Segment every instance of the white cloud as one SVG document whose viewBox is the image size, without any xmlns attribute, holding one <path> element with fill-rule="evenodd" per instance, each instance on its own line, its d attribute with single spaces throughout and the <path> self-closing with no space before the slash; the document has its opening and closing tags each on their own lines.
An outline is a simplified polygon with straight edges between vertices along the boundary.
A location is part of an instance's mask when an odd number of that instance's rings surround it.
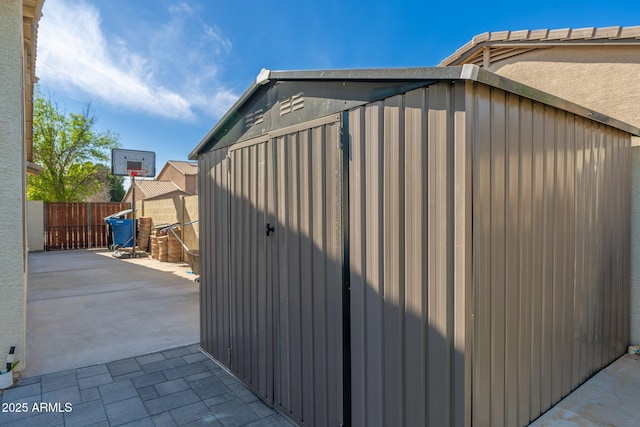
<svg viewBox="0 0 640 427">
<path fill-rule="evenodd" d="M 176 14 L 192 15 L 192 9 L 185 3 L 181 3 L 171 9 L 172 20 L 166 25 L 158 25 L 158 34 L 138 34 L 150 41 L 151 45 L 133 50 L 128 42 L 120 36 L 108 36 L 104 31 L 99 11 L 92 5 L 82 2 L 70 4 L 65 0 L 49 0 L 45 5 L 45 10 L 39 26 L 37 64 L 36 72 L 43 82 L 71 91 L 80 91 L 115 106 L 148 114 L 183 120 L 193 120 L 200 111 L 208 115 L 226 111 L 236 96 L 215 80 L 217 65 L 202 55 L 194 56 L 178 45 L 194 35 L 186 33 L 187 24 L 176 21 Z M 213 41 L 225 51 L 230 50 L 230 42 L 216 32 L 218 37 Z M 199 39 L 210 38 L 209 27 L 203 27 Z M 152 41 L 162 39 L 164 52 L 157 51 L 158 44 Z"/>
<path fill-rule="evenodd" d="M 209 26 L 205 26 L 205 34 L 225 51 L 230 52 L 232 47 L 231 42 L 226 38 L 222 36 L 218 28 Z"/>
</svg>

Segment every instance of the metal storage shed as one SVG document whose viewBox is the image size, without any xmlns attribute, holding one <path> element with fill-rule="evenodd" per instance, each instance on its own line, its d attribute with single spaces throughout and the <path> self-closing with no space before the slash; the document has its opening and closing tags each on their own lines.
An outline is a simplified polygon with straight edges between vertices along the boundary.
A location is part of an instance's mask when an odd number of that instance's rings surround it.
<svg viewBox="0 0 640 427">
<path fill-rule="evenodd" d="M 628 342 L 630 265 L 630 139 L 639 129 L 470 65 L 461 67 L 285 72 L 262 71 L 257 80 L 190 154 L 199 160 L 201 285 L 201 346 L 265 400 L 302 425 L 406 426 L 448 426 L 526 425 L 623 352 Z"/>
</svg>

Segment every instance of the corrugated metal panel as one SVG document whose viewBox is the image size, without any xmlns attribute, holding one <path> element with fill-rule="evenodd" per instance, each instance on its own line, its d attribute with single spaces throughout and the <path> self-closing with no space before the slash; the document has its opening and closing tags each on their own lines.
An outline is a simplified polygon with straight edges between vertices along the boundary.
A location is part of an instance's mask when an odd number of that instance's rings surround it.
<svg viewBox="0 0 640 427">
<path fill-rule="evenodd" d="M 274 139 L 275 159 L 277 166 L 276 178 L 278 257 L 278 277 L 275 296 L 278 307 L 276 320 L 275 403 L 284 412 L 304 425 L 339 425 L 343 422 L 342 415 L 342 267 L 341 179 L 342 173 L 341 155 L 338 147 L 339 125 L 338 117 L 334 116 L 317 125 L 279 136 Z"/>
<path fill-rule="evenodd" d="M 225 365 L 229 366 L 228 351 L 230 347 L 229 284 L 229 202 L 227 164 L 226 160 L 227 148 L 202 154 L 199 159 L 199 186 L 202 190 L 199 197 L 200 234 L 199 249 L 201 263 L 200 276 L 200 303 L 201 347 L 210 354 Z"/>
<path fill-rule="evenodd" d="M 626 336 L 629 264 L 624 254 L 628 246 L 628 158 L 629 136 L 621 131 L 483 84 L 448 84 L 440 83 L 349 111 L 351 145 L 350 181 L 353 425 L 526 425 L 593 374 L 624 352 Z"/>
<path fill-rule="evenodd" d="M 350 181 L 352 364 L 353 425 L 379 426 L 388 425 L 465 425 L 465 329 L 466 281 L 470 276 L 470 265 L 462 259 L 467 253 L 465 241 L 469 236 L 470 205 L 465 186 L 470 182 L 464 121 L 464 86 L 441 83 L 351 110 L 349 114 L 349 132 L 351 143 Z M 454 145 L 454 135 L 460 136 L 461 146 Z"/>
<path fill-rule="evenodd" d="M 474 140 L 473 228 L 475 317 L 472 416 L 474 425 L 527 425 L 585 380 L 625 351 L 626 335 L 629 262 L 625 254 L 629 244 L 628 222 L 629 156 L 629 136 L 620 131 L 481 84 L 469 84 L 473 104 L 472 124 Z"/>
<path fill-rule="evenodd" d="M 288 129 L 277 135 L 269 135 L 244 142 L 227 149 L 212 151 L 201 156 L 202 218 L 206 224 L 201 230 L 201 256 L 211 262 L 204 262 L 201 277 L 202 347 L 225 365 L 264 399 L 301 424 L 312 426 L 339 425 L 343 422 L 342 381 L 342 192 L 342 161 L 339 146 L 339 116 L 332 116 Z M 267 224 L 274 229 L 267 236 Z"/>
<path fill-rule="evenodd" d="M 268 262 L 270 255 L 276 247 L 272 239 L 267 237 L 265 228 L 267 223 L 274 222 L 268 215 L 268 206 L 274 203 L 274 199 L 269 197 L 268 189 L 273 186 L 273 181 L 269 182 L 268 172 L 274 169 L 271 142 L 263 137 L 247 147 L 229 152 L 230 218 L 230 271 L 229 282 L 230 286 L 231 328 L 231 356 L 230 367 L 235 374 L 249 385 L 268 402 L 273 402 L 273 358 L 272 345 L 274 337 L 273 322 L 272 270 Z"/>
</svg>

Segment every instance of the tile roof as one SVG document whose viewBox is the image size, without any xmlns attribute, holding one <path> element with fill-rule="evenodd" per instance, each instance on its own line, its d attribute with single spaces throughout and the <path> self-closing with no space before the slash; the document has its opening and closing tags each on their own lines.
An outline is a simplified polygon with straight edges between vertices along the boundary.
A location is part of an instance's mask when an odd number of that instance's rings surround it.
<svg viewBox="0 0 640 427">
<path fill-rule="evenodd" d="M 198 171 L 198 162 L 184 161 L 169 160 L 166 164 L 170 164 L 176 168 L 177 170 L 185 175 L 197 175 Z"/>
<path fill-rule="evenodd" d="M 573 29 L 568 28 L 551 30 L 547 29 L 489 32 L 477 35 L 472 40 L 461 47 L 439 64 L 440 66 L 459 65 L 466 63 L 473 63 L 482 66 L 482 47 L 489 47 L 493 50 L 491 60 L 498 60 L 531 50 L 535 48 L 561 44 L 640 44 L 640 26 L 623 27 L 622 26 L 596 28 L 592 27 Z"/>
<path fill-rule="evenodd" d="M 188 193 L 180 189 L 176 184 L 171 181 L 143 180 L 136 180 L 136 190 L 143 193 L 144 197 L 140 197 L 140 199 L 145 198 L 145 199 L 154 198 L 171 193 L 180 192 L 184 194 L 188 194 Z"/>
</svg>

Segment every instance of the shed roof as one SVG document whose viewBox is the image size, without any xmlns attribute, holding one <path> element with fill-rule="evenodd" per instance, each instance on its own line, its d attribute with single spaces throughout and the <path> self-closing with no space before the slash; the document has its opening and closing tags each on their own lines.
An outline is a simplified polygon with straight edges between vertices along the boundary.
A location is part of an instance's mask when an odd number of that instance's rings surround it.
<svg viewBox="0 0 640 427">
<path fill-rule="evenodd" d="M 191 152 L 188 158 L 196 160 L 199 154 L 214 147 L 219 148 L 232 145 L 238 142 L 270 133 L 283 128 L 323 117 L 441 81 L 464 80 L 478 82 L 529 98 L 620 129 L 638 136 L 640 129 L 568 101 L 480 68 L 476 65 L 466 64 L 453 67 L 440 67 L 295 71 L 272 71 L 263 69 L 254 82 Z"/>
<path fill-rule="evenodd" d="M 568 28 L 551 30 L 547 29 L 487 32 L 475 36 L 467 43 L 441 62 L 439 66 L 446 66 L 466 64 L 474 64 L 487 67 L 490 63 L 525 53 L 534 49 L 573 45 L 589 45 L 600 46 L 604 44 L 611 45 L 628 45 L 633 44 L 640 45 L 640 26 L 623 27 L 616 26 L 597 28 L 593 27 L 572 29 Z"/>
</svg>

